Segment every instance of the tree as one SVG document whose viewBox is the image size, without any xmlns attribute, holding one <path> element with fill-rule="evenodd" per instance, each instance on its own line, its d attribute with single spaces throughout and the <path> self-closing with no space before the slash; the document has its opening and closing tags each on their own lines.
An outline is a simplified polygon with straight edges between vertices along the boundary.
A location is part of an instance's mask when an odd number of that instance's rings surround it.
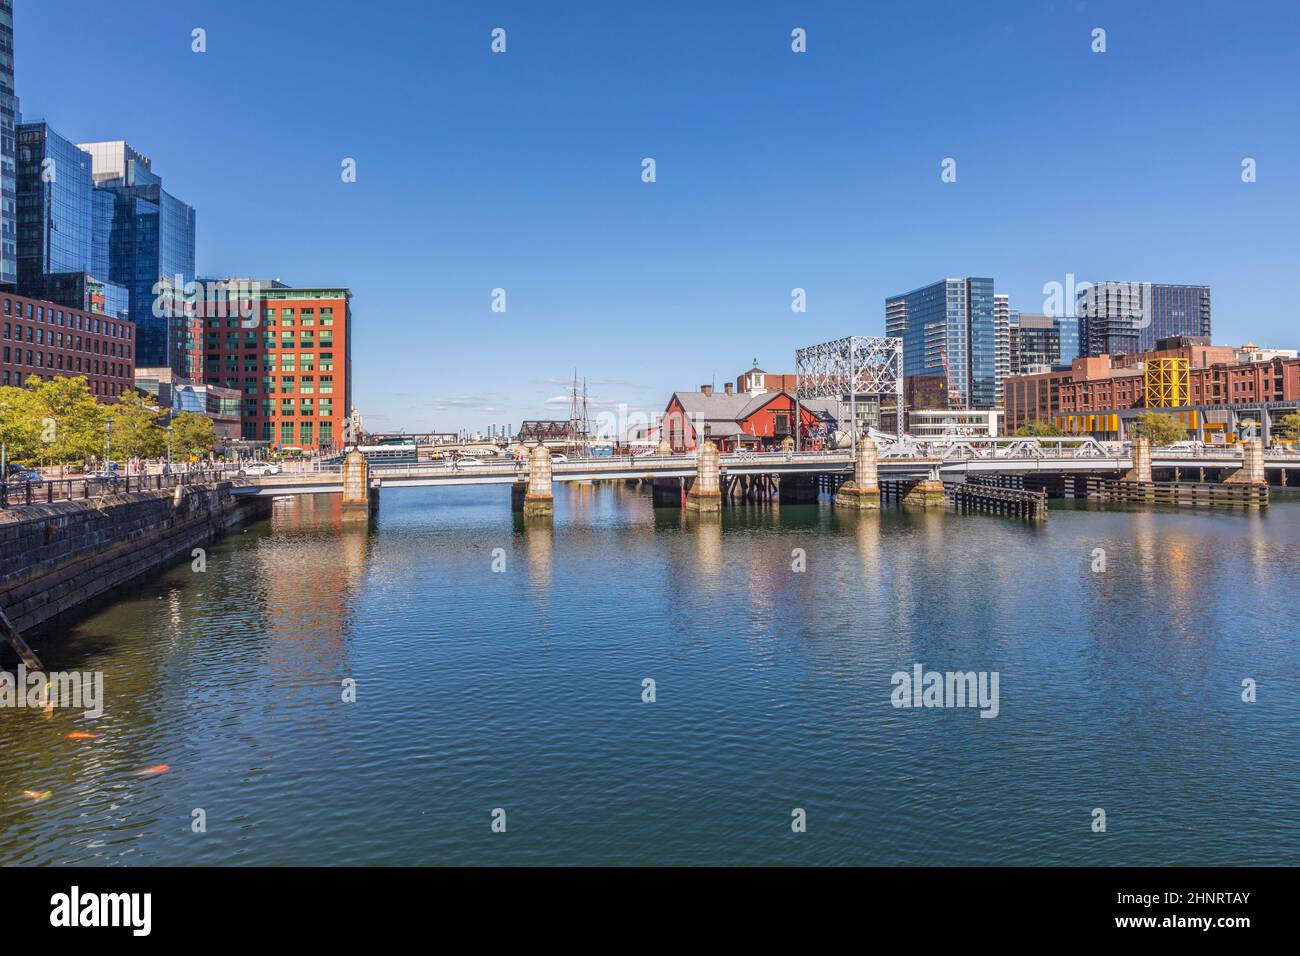
<svg viewBox="0 0 1300 956">
<path fill-rule="evenodd" d="M 116 457 L 158 458 L 165 454 L 166 444 L 166 434 L 160 422 L 161 410 L 133 392 L 123 395 L 118 403 L 110 406 L 108 414 L 112 421 L 112 454 Z"/>
<path fill-rule="evenodd" d="M 215 433 L 212 420 L 202 415 L 183 411 L 172 420 L 172 452 L 175 457 L 203 457 L 211 452 L 215 443 Z"/>
<path fill-rule="evenodd" d="M 33 397 L 35 415 L 40 419 L 42 440 L 39 455 L 40 460 L 59 463 L 83 461 L 101 452 L 103 446 L 106 408 L 91 395 L 85 376 L 41 380 L 33 376 L 27 381 L 27 389 Z"/>
<path fill-rule="evenodd" d="M 46 432 L 33 393 L 20 387 L 4 386 L 0 388 L 0 441 L 3 445 L 7 462 L 27 465 L 38 462 L 42 436 Z"/>
<path fill-rule="evenodd" d="M 1300 413 L 1292 413 L 1279 418 L 1275 426 L 1275 431 L 1279 432 L 1279 437 L 1286 439 L 1300 439 Z"/>
<path fill-rule="evenodd" d="M 1181 421 L 1171 415 L 1153 411 L 1149 411 L 1142 414 L 1134 425 L 1134 433 L 1150 440 L 1153 446 L 1165 446 L 1187 439 L 1187 430 Z"/>
<path fill-rule="evenodd" d="M 1058 427 L 1046 422 L 1031 422 L 1023 425 L 1016 432 L 1017 437 L 1060 437 L 1064 434 Z"/>
</svg>

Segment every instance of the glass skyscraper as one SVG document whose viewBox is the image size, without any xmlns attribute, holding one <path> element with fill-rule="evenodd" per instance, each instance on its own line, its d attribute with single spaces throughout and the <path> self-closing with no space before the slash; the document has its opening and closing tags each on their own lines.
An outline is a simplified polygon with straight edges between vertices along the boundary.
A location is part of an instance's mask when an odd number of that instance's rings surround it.
<svg viewBox="0 0 1300 956">
<path fill-rule="evenodd" d="M 937 377 L 946 378 L 949 404 L 954 407 L 991 408 L 997 407 L 999 346 L 998 319 L 995 315 L 994 284 L 992 278 L 973 277 L 947 279 L 886 300 L 886 335 L 903 339 L 905 377 Z"/>
<path fill-rule="evenodd" d="M 13 0 L 0 0 L 0 284 L 15 284 L 17 280 L 17 234 L 16 129 L 17 102 L 15 92 L 13 12 Z"/>
<path fill-rule="evenodd" d="M 108 281 L 126 287 L 129 298 L 129 316 L 137 325 L 136 367 L 169 367 L 179 374 L 186 375 L 192 340 L 191 326 L 179 310 L 156 317 L 154 310 L 159 282 L 170 288 L 195 281 L 195 214 L 192 208 L 163 189 L 161 178 L 152 171 L 149 159 L 121 141 L 79 145 L 91 158 L 95 195 L 92 202 L 92 269 L 106 268 Z"/>
<path fill-rule="evenodd" d="M 127 290 L 104 280 L 108 264 L 95 264 L 93 253 L 94 193 L 91 156 L 40 121 L 17 125 L 17 167 L 18 290 L 20 294 L 91 312 L 103 312 L 118 318 L 129 318 Z"/>
<path fill-rule="evenodd" d="M 1135 354 L 1154 350 L 1159 340 L 1177 337 L 1209 338 L 1212 332 L 1210 291 L 1207 286 L 1107 281 L 1079 289 L 1077 303 L 1081 355 L 1091 357 L 1106 354 Z"/>
</svg>

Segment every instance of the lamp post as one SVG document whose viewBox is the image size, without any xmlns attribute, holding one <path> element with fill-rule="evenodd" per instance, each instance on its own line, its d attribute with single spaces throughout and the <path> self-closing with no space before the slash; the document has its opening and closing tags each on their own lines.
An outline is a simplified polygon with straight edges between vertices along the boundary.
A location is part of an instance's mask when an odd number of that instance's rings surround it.
<svg viewBox="0 0 1300 956">
<path fill-rule="evenodd" d="M 104 460 L 104 470 L 108 472 L 111 453 L 111 441 L 112 417 L 106 417 L 106 427 L 105 449 Z"/>
<path fill-rule="evenodd" d="M 167 457 L 168 475 L 171 471 L 172 455 L 173 424 L 170 420 L 166 428 L 167 440 Z"/>
</svg>

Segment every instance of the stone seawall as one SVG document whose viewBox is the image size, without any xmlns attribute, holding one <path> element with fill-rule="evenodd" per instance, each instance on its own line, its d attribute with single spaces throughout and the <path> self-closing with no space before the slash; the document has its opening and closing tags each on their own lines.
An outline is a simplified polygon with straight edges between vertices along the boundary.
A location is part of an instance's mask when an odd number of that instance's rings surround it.
<svg viewBox="0 0 1300 956">
<path fill-rule="evenodd" d="M 151 491 L 0 510 L 0 605 L 18 631 L 30 630 L 90 600 L 167 565 L 225 533 L 231 527 L 270 515 L 270 498 L 233 498 L 229 482 L 211 486 L 195 486 L 176 496 L 173 491 Z"/>
</svg>

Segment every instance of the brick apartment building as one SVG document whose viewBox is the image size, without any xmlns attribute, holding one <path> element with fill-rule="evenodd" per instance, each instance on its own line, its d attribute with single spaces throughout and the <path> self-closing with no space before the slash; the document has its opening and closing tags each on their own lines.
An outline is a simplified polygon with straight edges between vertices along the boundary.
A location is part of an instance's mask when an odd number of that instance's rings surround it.
<svg viewBox="0 0 1300 956">
<path fill-rule="evenodd" d="M 32 375 L 47 380 L 57 377 L 85 376 L 92 395 L 104 403 L 113 402 L 133 388 L 135 343 L 135 324 L 104 313 L 75 309 L 54 303 L 3 292 L 0 296 L 0 385 L 23 386 Z"/>
<path fill-rule="evenodd" d="M 292 288 L 277 282 L 257 281 L 247 317 L 223 299 L 197 303 L 194 365 L 196 377 L 208 384 L 238 390 L 242 396 L 242 437 L 244 441 L 263 442 L 272 449 L 332 450 L 342 447 L 346 439 L 345 429 L 352 403 L 350 366 L 351 292 L 345 288 Z M 232 283 L 242 280 L 217 280 Z"/>
<path fill-rule="evenodd" d="M 1149 397 L 1145 367 L 1162 362 L 1178 362 L 1185 371 L 1185 392 L 1177 407 L 1200 410 L 1300 404 L 1300 358 L 1268 357 L 1262 359 L 1252 347 L 1212 346 L 1201 340 L 1181 338 L 1160 341 L 1155 351 L 1128 356 L 1083 358 L 1073 362 L 1070 368 L 1009 378 L 1006 390 L 1007 430 L 1012 433 L 1028 423 L 1043 422 L 1074 432 L 1117 434 L 1125 412 L 1157 406 Z M 1192 415 L 1188 424 L 1204 426 L 1203 416 Z"/>
</svg>

